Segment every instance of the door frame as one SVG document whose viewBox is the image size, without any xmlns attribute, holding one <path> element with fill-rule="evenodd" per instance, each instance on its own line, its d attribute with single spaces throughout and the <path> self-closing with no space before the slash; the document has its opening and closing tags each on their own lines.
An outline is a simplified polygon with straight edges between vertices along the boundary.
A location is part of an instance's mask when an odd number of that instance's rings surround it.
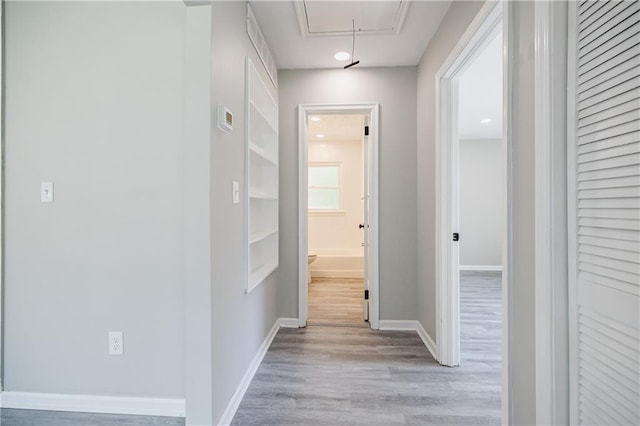
<svg viewBox="0 0 640 426">
<path fill-rule="evenodd" d="M 308 294 L 306 269 L 308 264 L 308 184 L 307 180 L 308 142 L 308 129 L 307 124 L 309 115 L 324 114 L 363 114 L 369 116 L 369 134 L 370 154 L 368 164 L 370 178 L 369 229 L 369 253 L 368 264 L 369 286 L 369 324 L 372 329 L 379 329 L 379 196 L 379 103 L 355 103 L 353 104 L 302 104 L 298 106 L 298 258 L 298 327 L 306 327 L 308 312 Z"/>
<path fill-rule="evenodd" d="M 503 213 L 502 333 L 502 424 L 511 424 L 511 402 L 509 348 L 511 332 L 511 299 L 513 255 L 511 251 L 513 234 L 512 143 L 511 132 L 512 114 L 510 109 L 512 88 L 511 74 L 515 64 L 510 45 L 513 39 L 509 16 L 511 10 L 508 0 L 485 3 L 436 74 L 435 80 L 436 90 L 436 253 L 435 273 L 436 291 L 436 330 L 438 363 L 448 366 L 458 366 L 460 358 L 459 294 L 459 245 L 452 241 L 452 233 L 458 232 L 459 198 L 458 94 L 457 79 L 498 32 L 502 22 L 503 44 Z"/>
</svg>

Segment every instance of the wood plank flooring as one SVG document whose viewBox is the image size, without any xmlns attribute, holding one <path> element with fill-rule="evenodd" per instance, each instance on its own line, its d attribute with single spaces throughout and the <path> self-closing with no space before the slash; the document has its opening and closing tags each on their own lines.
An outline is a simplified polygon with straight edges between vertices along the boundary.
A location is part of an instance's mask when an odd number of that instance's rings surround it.
<svg viewBox="0 0 640 426">
<path fill-rule="evenodd" d="M 277 335 L 244 398 L 233 421 L 233 425 L 256 425 L 265 426 L 290 425 L 499 425 L 501 400 L 500 321 L 500 274 L 463 272 L 461 276 L 461 366 L 454 368 L 442 367 L 433 360 L 415 332 L 380 332 L 361 327 L 312 326 L 305 329 L 283 329 Z M 113 415 L 26 410 L 0 409 L 1 426 L 143 426 L 183 426 L 184 418 Z"/>
<path fill-rule="evenodd" d="M 364 288 L 363 279 L 335 278 L 314 278 L 312 282 L 308 286 L 308 325 L 350 325 L 368 327 L 368 323 L 363 320 L 363 292 Z"/>
<path fill-rule="evenodd" d="M 434 361 L 415 332 L 378 332 L 366 328 L 321 326 L 280 330 L 264 359 L 235 416 L 232 425 L 500 425 L 501 395 L 500 332 L 500 275 L 493 273 L 463 273 L 461 279 L 461 348 L 463 356 L 461 366 L 454 368 L 442 367 Z"/>
</svg>

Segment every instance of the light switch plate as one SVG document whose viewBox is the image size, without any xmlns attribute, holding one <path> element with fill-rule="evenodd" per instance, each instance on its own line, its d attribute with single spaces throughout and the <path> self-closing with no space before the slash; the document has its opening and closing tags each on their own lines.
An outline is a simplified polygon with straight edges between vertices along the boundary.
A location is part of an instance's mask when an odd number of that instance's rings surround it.
<svg viewBox="0 0 640 426">
<path fill-rule="evenodd" d="M 233 181 L 232 184 L 232 200 L 233 204 L 239 204 L 240 201 L 239 196 L 239 182 L 237 181 Z"/>
<path fill-rule="evenodd" d="M 53 201 L 53 182 L 41 182 L 41 202 L 44 203 L 52 203 Z"/>
</svg>

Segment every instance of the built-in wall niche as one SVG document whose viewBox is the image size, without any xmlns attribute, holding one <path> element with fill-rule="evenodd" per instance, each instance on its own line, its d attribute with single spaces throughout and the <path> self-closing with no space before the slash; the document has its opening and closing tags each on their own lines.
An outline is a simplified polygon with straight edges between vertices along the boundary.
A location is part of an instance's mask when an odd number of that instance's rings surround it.
<svg viewBox="0 0 640 426">
<path fill-rule="evenodd" d="M 278 109 L 278 105 L 251 60 L 247 57 L 245 70 L 246 82 L 245 182 L 246 206 L 246 261 L 247 265 L 245 291 L 249 292 L 265 280 L 278 267 Z"/>
</svg>

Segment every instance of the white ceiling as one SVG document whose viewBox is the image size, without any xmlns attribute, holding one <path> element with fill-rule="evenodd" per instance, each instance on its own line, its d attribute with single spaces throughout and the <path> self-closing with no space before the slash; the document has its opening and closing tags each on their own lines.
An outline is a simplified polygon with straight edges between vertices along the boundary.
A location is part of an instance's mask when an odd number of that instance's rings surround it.
<svg viewBox="0 0 640 426">
<path fill-rule="evenodd" d="M 361 141 L 364 131 L 365 115 L 319 115 L 311 116 L 308 125 L 309 142 L 331 143 L 332 142 L 346 142 Z M 314 122 L 313 118 L 320 119 Z"/>
<path fill-rule="evenodd" d="M 502 86 L 503 82 L 502 75 L 502 32 L 496 37 L 463 73 L 459 80 L 459 138 L 464 139 L 494 139 L 502 137 Z M 488 123 L 481 123 L 481 120 L 492 120 Z"/>
<path fill-rule="evenodd" d="M 315 37 L 305 37 L 299 25 L 293 0 L 280 1 L 262 0 L 252 0 L 250 3 L 255 16 L 275 58 L 278 69 L 297 69 L 340 68 L 349 63 L 335 60 L 333 55 L 339 51 L 352 52 L 351 19 L 356 18 L 356 28 L 385 30 L 393 20 L 395 26 L 398 22 L 398 7 L 407 0 L 350 1 L 306 0 L 307 12 L 311 15 L 310 29 L 316 31 L 347 31 L 346 35 Z M 361 32 L 356 35 L 355 50 L 355 60 L 360 60 L 360 67 L 389 66 L 413 66 L 417 65 L 428 43 L 436 31 L 452 0 L 444 1 L 410 1 L 402 29 L 399 33 L 374 34 Z"/>
</svg>

